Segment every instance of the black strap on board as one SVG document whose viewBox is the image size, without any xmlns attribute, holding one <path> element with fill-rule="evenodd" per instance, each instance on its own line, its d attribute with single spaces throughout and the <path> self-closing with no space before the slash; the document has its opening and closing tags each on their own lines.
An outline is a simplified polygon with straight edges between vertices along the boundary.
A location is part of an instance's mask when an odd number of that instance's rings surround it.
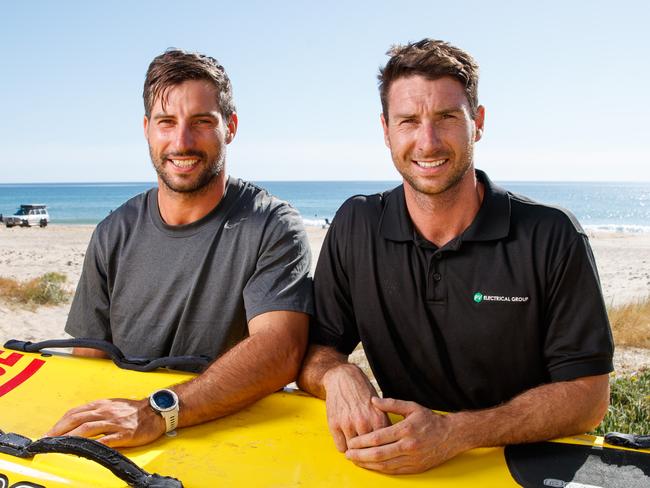
<svg viewBox="0 0 650 488">
<path fill-rule="evenodd" d="M 615 432 L 609 432 L 604 437 L 606 442 L 613 445 L 636 449 L 650 449 L 650 435 L 644 435 L 630 434 Z"/>
<path fill-rule="evenodd" d="M 4 348 L 24 352 L 39 352 L 44 349 L 68 348 L 75 347 L 96 349 L 105 352 L 117 366 L 123 369 L 146 372 L 165 367 L 170 368 L 182 366 L 205 368 L 212 360 L 206 355 L 194 356 L 181 356 L 153 358 L 126 357 L 118 347 L 107 341 L 95 339 L 75 338 L 71 339 L 55 339 L 38 342 L 22 341 L 13 339 L 6 342 Z"/>
<path fill-rule="evenodd" d="M 22 458 L 32 458 L 35 454 L 54 453 L 72 454 L 93 461 L 110 470 L 114 475 L 134 488 L 183 488 L 182 482 L 174 478 L 150 473 L 141 468 L 117 451 L 94 440 L 80 437 L 69 436 L 53 437 L 45 437 L 32 442 L 29 438 L 13 433 L 5 433 L 0 430 L 0 452 Z"/>
</svg>

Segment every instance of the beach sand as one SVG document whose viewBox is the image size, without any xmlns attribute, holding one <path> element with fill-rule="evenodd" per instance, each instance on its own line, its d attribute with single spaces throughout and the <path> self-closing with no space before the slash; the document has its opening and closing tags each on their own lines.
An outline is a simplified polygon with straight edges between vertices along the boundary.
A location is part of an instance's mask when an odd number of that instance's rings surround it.
<svg viewBox="0 0 650 488">
<path fill-rule="evenodd" d="M 21 280 L 27 280 L 52 271 L 67 275 L 67 287 L 73 292 L 80 275 L 87 244 L 94 228 L 90 225 L 51 225 L 45 228 L 7 228 L 0 225 L 0 276 Z M 642 299 L 650 294 L 650 234 L 593 234 L 590 239 L 599 271 L 605 299 L 608 306 L 621 304 Z M 65 337 L 63 329 L 70 305 L 36 307 L 32 310 L 0 301 L 0 341 L 15 338 L 33 341 Z M 643 367 L 650 367 L 650 350 L 618 347 L 616 353 L 616 368 L 618 372 L 628 372 Z M 327 230 L 315 227 L 307 227 L 313 255 L 313 269 Z"/>
</svg>

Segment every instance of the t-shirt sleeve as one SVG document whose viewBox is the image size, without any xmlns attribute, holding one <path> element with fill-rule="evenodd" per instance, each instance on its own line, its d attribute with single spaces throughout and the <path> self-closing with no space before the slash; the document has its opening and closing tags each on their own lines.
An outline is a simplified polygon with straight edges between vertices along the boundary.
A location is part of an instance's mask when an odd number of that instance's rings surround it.
<svg viewBox="0 0 650 488">
<path fill-rule="evenodd" d="M 267 229 L 263 236 L 255 271 L 248 280 L 243 291 L 244 304 L 248 321 L 260 314 L 272 311 L 293 311 L 313 314 L 313 293 L 311 272 L 311 254 L 307 235 L 298 212 L 286 203 L 276 210 L 267 225 Z"/>
<path fill-rule="evenodd" d="M 110 317 L 109 313 L 110 305 L 106 270 L 99 243 L 98 232 L 96 228 L 89 244 L 84 261 L 82 272 L 65 326 L 65 331 L 74 337 L 111 340 Z"/>
<path fill-rule="evenodd" d="M 612 371 L 613 341 L 594 258 L 586 236 L 581 234 L 572 243 L 563 257 L 551 272 L 549 287 L 549 302 L 546 308 L 547 328 L 544 349 L 546 363 L 552 381 L 566 381 L 586 376 L 606 374 Z"/>
<path fill-rule="evenodd" d="M 346 254 L 346 226 L 343 218 L 337 217 L 333 222 L 329 229 L 320 253 L 314 279 L 315 315 L 311 322 L 310 329 L 310 343 L 332 347 L 343 354 L 348 355 L 353 351 L 360 341 L 358 330 L 355 319 L 349 281 L 346 271 L 346 264 L 348 260 Z M 339 216 L 345 212 L 339 211 Z"/>
</svg>

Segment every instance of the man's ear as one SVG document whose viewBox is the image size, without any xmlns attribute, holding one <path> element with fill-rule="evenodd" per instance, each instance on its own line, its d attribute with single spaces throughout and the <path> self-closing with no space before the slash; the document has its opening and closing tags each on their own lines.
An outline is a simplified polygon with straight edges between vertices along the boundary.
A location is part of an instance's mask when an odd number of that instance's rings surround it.
<svg viewBox="0 0 650 488">
<path fill-rule="evenodd" d="M 233 113 L 230 117 L 226 129 L 226 143 L 229 144 L 234 138 L 236 134 L 238 125 L 238 118 L 236 113 Z"/>
<path fill-rule="evenodd" d="M 143 119 L 143 126 L 145 139 L 149 140 L 148 139 L 148 130 L 149 120 L 147 116 L 145 115 Z"/>
<path fill-rule="evenodd" d="M 380 119 L 383 131 L 385 144 L 389 149 L 391 148 L 390 141 L 388 134 L 388 126 L 383 113 L 380 115 Z"/>
<path fill-rule="evenodd" d="M 474 118 L 475 128 L 475 135 L 474 140 L 475 142 L 479 141 L 482 137 L 484 130 L 485 108 L 481 105 L 477 108 L 477 112 Z"/>
</svg>

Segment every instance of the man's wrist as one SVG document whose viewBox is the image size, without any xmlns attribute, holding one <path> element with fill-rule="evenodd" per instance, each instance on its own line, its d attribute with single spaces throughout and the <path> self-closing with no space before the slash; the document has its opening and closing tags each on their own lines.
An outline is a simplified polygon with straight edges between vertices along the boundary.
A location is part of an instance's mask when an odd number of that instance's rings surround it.
<svg viewBox="0 0 650 488">
<path fill-rule="evenodd" d="M 322 384 L 325 391 L 334 383 L 338 381 L 342 377 L 354 377 L 360 374 L 365 380 L 365 376 L 359 367 L 352 363 L 341 363 L 331 368 L 324 373 L 322 379 Z"/>
<path fill-rule="evenodd" d="M 476 411 L 459 411 L 461 412 L 452 413 L 445 415 L 447 421 L 448 421 L 451 434 L 451 440 L 455 445 L 455 449 L 459 454 L 466 451 L 484 446 L 482 441 L 485 439 L 485 434 L 481 431 L 484 427 L 481 421 L 480 414 Z"/>
<path fill-rule="evenodd" d="M 167 389 L 160 389 L 152 393 L 149 398 L 149 403 L 151 408 L 154 413 L 161 417 L 165 426 L 164 431 L 167 433 L 171 433 L 175 431 L 178 425 L 179 417 L 179 399 L 177 395 L 174 391 Z"/>
</svg>

